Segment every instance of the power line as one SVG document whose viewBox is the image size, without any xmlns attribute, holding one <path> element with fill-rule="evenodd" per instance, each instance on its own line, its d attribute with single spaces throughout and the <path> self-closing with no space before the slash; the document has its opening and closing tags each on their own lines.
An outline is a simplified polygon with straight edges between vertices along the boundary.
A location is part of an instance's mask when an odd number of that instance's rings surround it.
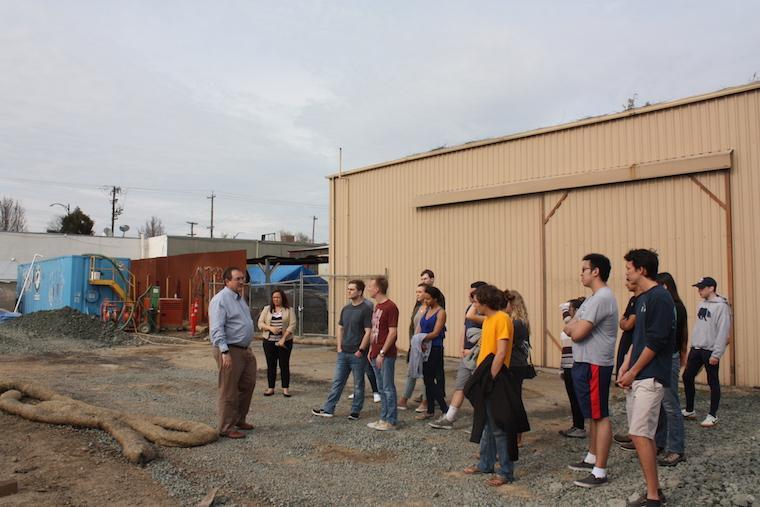
<svg viewBox="0 0 760 507">
<path fill-rule="evenodd" d="M 254 200 L 258 203 L 275 206 L 298 206 L 317 209 L 327 209 L 327 205 L 311 202 L 298 201 L 278 199 L 268 199 L 250 195 L 221 192 L 216 196 L 223 196 L 227 199 L 237 201 L 250 202 Z M 3 177 L 4 181 L 13 181 L 23 183 L 33 183 L 36 185 L 43 185 L 76 189 L 80 190 L 89 188 L 94 189 L 104 189 L 103 185 L 76 183 L 69 181 L 43 180 L 27 178 Z M 201 194 L 205 194 L 208 190 L 194 189 L 178 189 L 174 188 L 170 189 L 128 186 L 119 187 L 123 195 L 127 191 L 155 193 L 166 195 L 176 195 L 189 196 Z"/>
</svg>

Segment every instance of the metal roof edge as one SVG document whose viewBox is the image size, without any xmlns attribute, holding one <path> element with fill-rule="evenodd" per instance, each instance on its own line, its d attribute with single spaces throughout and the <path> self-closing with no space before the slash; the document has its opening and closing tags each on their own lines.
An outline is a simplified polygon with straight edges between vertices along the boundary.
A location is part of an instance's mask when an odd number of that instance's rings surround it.
<svg viewBox="0 0 760 507">
<path fill-rule="evenodd" d="M 374 164 L 326 176 L 327 179 L 333 179 L 399 164 L 479 147 L 506 142 L 518 139 L 537 136 L 557 131 L 570 129 L 624 118 L 682 106 L 760 89 L 760 81 L 756 81 L 749 84 L 725 88 L 712 92 L 640 107 L 616 113 L 590 117 L 575 121 L 497 137 L 474 141 L 455 146 L 432 150 L 428 152 L 415 154 L 389 161 Z"/>
</svg>

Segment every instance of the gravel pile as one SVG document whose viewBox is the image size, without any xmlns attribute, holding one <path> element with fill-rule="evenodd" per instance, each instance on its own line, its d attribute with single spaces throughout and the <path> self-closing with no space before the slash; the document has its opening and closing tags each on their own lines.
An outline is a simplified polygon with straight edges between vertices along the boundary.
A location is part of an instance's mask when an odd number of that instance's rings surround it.
<svg viewBox="0 0 760 507">
<path fill-rule="evenodd" d="M 112 322 L 102 322 L 97 316 L 85 315 L 69 307 L 57 310 L 34 312 L 0 324 L 0 351 L 21 353 L 30 352 L 58 352 L 62 350 L 71 350 L 130 345 L 136 345 L 140 343 L 136 338 L 117 329 L 116 324 Z"/>
<path fill-rule="evenodd" d="M 569 411 L 563 403 L 550 402 L 564 386 L 551 375 L 543 372 L 526 386 L 532 392 L 526 400 L 533 431 L 527 434 L 516 469 L 517 482 L 497 489 L 485 485 L 486 476 L 465 476 L 460 470 L 474 462 L 478 447 L 467 440 L 472 411 L 464 409 L 454 431 L 434 430 L 414 418 L 414 410 L 400 412 L 400 430 L 382 433 L 368 429 L 365 424 L 378 418 L 379 406 L 367 397 L 360 421 L 347 420 L 350 405 L 346 390 L 333 419 L 313 417 L 309 409 L 322 405 L 329 389 L 328 379 L 306 376 L 304 368 L 291 379 L 293 398 L 261 395 L 266 372 L 260 369 L 249 421 L 257 427 L 243 440 L 222 439 L 215 444 L 194 448 L 160 448 L 161 457 L 145 467 L 179 505 L 194 505 L 213 488 L 219 488 L 215 505 L 451 505 L 481 506 L 500 505 L 625 505 L 626 500 L 641 493 L 645 487 L 635 454 L 613 445 L 608 466 L 610 484 L 592 491 L 573 486 L 572 481 L 583 476 L 568 469 L 567 464 L 579 460 L 585 453 L 585 441 L 559 437 L 557 429 L 569 427 Z M 724 390 L 718 427 L 706 431 L 696 421 L 686 422 L 687 461 L 674 468 L 660 468 L 660 477 L 670 505 L 756 505 L 760 498 L 760 430 L 755 417 L 760 411 L 760 396 L 757 391 Z M 95 368 L 88 376 L 62 375 L 56 388 L 92 403 L 140 413 L 185 418 L 215 426 L 216 370 L 175 366 L 180 349 L 166 357 L 146 356 L 138 363 L 124 364 L 108 370 Z M 105 434 L 88 430 L 106 460 L 124 460 Z M 611 403 L 614 430 L 624 427 L 623 399 L 617 390 Z M 699 391 L 697 409 L 703 417 L 708 394 Z M 298 353 L 309 354 L 309 347 L 302 346 Z"/>
</svg>

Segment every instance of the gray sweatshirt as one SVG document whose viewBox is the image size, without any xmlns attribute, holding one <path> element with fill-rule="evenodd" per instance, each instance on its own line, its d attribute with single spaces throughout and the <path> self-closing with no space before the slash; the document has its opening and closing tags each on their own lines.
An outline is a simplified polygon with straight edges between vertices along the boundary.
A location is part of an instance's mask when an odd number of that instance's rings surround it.
<svg viewBox="0 0 760 507">
<path fill-rule="evenodd" d="M 718 295 L 714 295 L 710 300 L 704 300 L 698 305 L 697 314 L 697 319 L 691 335 L 691 347 L 712 351 L 712 357 L 719 359 L 724 354 L 727 344 L 728 337 L 731 326 L 731 309 L 726 299 Z"/>
</svg>

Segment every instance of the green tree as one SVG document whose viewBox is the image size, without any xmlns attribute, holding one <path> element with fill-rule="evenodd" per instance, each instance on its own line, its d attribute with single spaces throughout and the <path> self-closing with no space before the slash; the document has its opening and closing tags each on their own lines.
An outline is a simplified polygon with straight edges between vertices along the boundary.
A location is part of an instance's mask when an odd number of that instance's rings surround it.
<svg viewBox="0 0 760 507">
<path fill-rule="evenodd" d="M 94 221 L 77 206 L 72 212 L 62 218 L 60 233 L 68 234 L 87 235 L 92 235 L 93 231 Z"/>
</svg>

